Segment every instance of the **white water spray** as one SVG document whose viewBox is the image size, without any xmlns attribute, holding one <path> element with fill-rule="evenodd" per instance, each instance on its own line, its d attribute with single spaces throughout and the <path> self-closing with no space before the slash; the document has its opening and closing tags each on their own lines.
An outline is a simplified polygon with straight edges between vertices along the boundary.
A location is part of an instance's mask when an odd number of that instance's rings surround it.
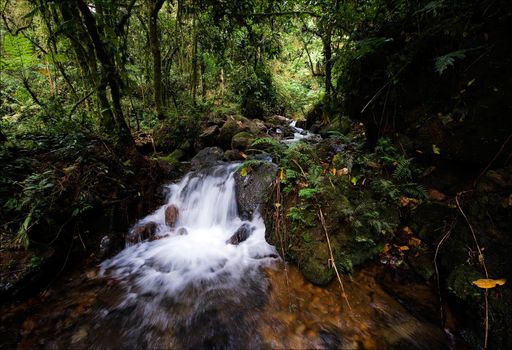
<svg viewBox="0 0 512 350">
<path fill-rule="evenodd" d="M 101 264 L 100 274 L 127 281 L 130 290 L 139 295 L 148 294 L 167 296 L 176 295 L 186 288 L 206 284 L 210 285 L 218 280 L 225 284 L 235 284 L 248 269 L 271 263 L 277 255 L 275 248 L 265 241 L 265 227 L 262 219 L 257 213 L 251 221 L 243 221 L 238 217 L 235 195 L 235 187 L 234 172 L 237 164 L 219 166 L 202 172 L 192 173 L 183 178 L 179 183 L 167 186 L 170 192 L 166 204 L 140 221 L 137 225 L 143 225 L 152 222 L 156 224 L 156 240 L 143 242 L 129 246 L 117 255 Z M 242 224 L 248 224 L 253 232 L 246 240 L 237 245 L 226 243 Z M 172 204 L 180 211 L 174 229 L 165 224 L 165 209 Z"/>
</svg>

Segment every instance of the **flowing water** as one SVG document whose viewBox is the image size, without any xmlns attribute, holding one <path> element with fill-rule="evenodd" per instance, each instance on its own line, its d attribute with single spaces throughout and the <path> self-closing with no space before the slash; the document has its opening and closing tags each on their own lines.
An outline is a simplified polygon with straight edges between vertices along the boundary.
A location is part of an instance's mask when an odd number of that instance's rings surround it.
<svg viewBox="0 0 512 350">
<path fill-rule="evenodd" d="M 336 283 L 324 288 L 317 287 L 305 281 L 296 269 L 283 263 L 273 246 L 266 243 L 264 223 L 258 213 L 248 222 L 238 217 L 233 173 L 237 165 L 230 164 L 188 174 L 178 183 L 168 186 L 169 193 L 165 205 L 139 222 L 134 228 L 153 224 L 155 236 L 138 243 L 131 243 L 117 255 L 101 264 L 99 268 L 87 271 L 24 305 L 3 310 L 2 322 L 7 322 L 26 311 L 17 348 L 135 348 L 237 349 L 286 348 L 384 349 L 438 349 L 454 347 L 442 330 L 414 317 L 378 286 L 371 271 L 355 273 L 352 282 L 346 281 L 346 293 L 352 305 L 349 309 Z M 246 240 L 232 244 L 232 235 L 242 226 Z M 178 210 L 172 222 L 166 221 L 166 210 L 171 207 Z"/>
</svg>

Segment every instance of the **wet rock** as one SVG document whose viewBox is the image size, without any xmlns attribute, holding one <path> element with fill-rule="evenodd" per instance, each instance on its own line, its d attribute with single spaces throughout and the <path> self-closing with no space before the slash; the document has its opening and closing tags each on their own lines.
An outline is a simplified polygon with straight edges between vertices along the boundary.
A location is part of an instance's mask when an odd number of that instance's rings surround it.
<svg viewBox="0 0 512 350">
<path fill-rule="evenodd" d="M 265 202 L 271 189 L 272 182 L 276 174 L 278 168 L 276 164 L 265 162 L 261 162 L 248 167 L 248 172 L 246 176 L 242 176 L 238 170 L 235 174 L 235 189 L 239 215 L 244 219 L 250 219 L 259 206 Z"/>
<path fill-rule="evenodd" d="M 105 258 L 117 252 L 123 248 L 125 243 L 124 236 L 121 234 L 112 233 L 110 234 L 104 235 L 100 241 L 97 251 L 97 256 L 101 259 Z"/>
<path fill-rule="evenodd" d="M 165 211 L 165 222 L 170 228 L 174 227 L 177 221 L 179 215 L 179 211 L 177 207 L 175 205 L 171 205 L 167 207 Z"/>
<path fill-rule="evenodd" d="M 223 160 L 228 161 L 237 161 L 244 160 L 244 159 L 241 154 L 238 150 L 226 150 L 228 151 L 224 152 Z"/>
<path fill-rule="evenodd" d="M 231 146 L 232 149 L 236 149 L 242 151 L 246 150 L 252 143 L 255 140 L 256 136 L 249 132 L 244 132 L 246 131 L 238 133 L 232 137 Z"/>
<path fill-rule="evenodd" d="M 219 130 L 220 130 L 218 125 L 211 125 L 204 129 L 200 135 L 199 138 L 201 140 L 207 145 L 211 145 L 215 144 L 216 138 L 217 138 L 219 134 Z"/>
<path fill-rule="evenodd" d="M 235 233 L 225 242 L 228 244 L 237 245 L 244 241 L 248 239 L 254 230 L 255 229 L 249 225 L 251 224 L 244 223 L 243 225 L 239 227 Z"/>
<path fill-rule="evenodd" d="M 132 228 L 126 240 L 131 243 L 137 243 L 147 239 L 152 239 L 156 232 L 157 228 L 157 224 L 153 222 L 149 222 L 142 224 L 138 224 Z"/>
<path fill-rule="evenodd" d="M 176 232 L 176 234 L 181 236 L 186 235 L 188 235 L 188 232 L 186 228 L 184 227 L 180 227 Z"/>
<path fill-rule="evenodd" d="M 217 147 L 207 147 L 202 150 L 191 160 L 191 164 L 192 168 L 196 170 L 202 168 L 214 165 L 222 159 L 224 152 L 221 148 Z"/>
</svg>

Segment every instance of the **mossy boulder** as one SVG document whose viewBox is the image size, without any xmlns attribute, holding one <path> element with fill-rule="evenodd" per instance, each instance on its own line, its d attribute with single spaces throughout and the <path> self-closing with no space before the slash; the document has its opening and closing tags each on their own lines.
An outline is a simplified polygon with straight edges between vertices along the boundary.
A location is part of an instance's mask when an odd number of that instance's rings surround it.
<svg viewBox="0 0 512 350">
<path fill-rule="evenodd" d="M 242 151 L 246 150 L 252 143 L 255 139 L 256 137 L 253 133 L 245 131 L 243 131 L 236 134 L 232 137 L 231 144 L 231 148 L 234 149 Z"/>
<path fill-rule="evenodd" d="M 227 116 L 226 120 L 220 129 L 218 140 L 219 146 L 225 149 L 229 149 L 231 146 L 232 137 L 241 132 L 246 132 L 257 133 L 259 130 L 258 125 L 253 121 L 241 116 Z"/>
</svg>

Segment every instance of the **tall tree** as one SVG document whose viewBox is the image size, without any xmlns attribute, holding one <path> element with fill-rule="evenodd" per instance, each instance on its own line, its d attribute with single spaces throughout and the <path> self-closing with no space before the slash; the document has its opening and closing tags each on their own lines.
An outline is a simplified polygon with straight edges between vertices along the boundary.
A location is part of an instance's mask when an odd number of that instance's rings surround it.
<svg viewBox="0 0 512 350">
<path fill-rule="evenodd" d="M 148 0 L 149 20 L 148 26 L 149 32 L 149 44 L 153 59 L 153 79 L 154 99 L 156 116 L 159 120 L 163 120 L 165 117 L 163 109 L 164 109 L 162 74 L 162 64 L 160 42 L 158 35 L 158 15 L 165 1 L 166 0 Z"/>
</svg>

